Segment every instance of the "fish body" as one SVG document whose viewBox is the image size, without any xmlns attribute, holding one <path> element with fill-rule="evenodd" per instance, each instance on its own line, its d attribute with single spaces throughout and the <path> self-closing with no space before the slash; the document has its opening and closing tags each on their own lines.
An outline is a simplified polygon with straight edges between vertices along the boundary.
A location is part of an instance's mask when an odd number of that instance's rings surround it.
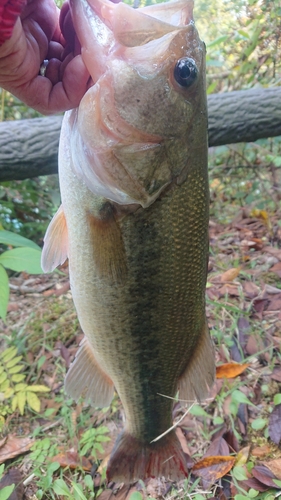
<svg viewBox="0 0 281 500">
<path fill-rule="evenodd" d="M 214 358 L 205 315 L 205 290 L 208 255 L 208 211 L 209 199 L 207 165 L 207 117 L 205 87 L 205 48 L 198 36 L 192 17 L 193 1 L 177 0 L 136 10 L 124 4 L 113 4 L 106 0 L 72 0 L 71 5 L 74 25 L 82 47 L 82 56 L 94 82 L 83 98 L 78 108 L 65 114 L 60 138 L 59 170 L 62 205 L 47 230 L 42 260 L 43 270 L 49 271 L 68 258 L 72 295 L 85 338 L 67 375 L 65 385 L 67 393 L 76 400 L 82 395 L 96 407 L 108 406 L 116 389 L 122 401 L 126 418 L 124 430 L 118 438 L 109 461 L 107 479 L 129 482 L 138 479 L 163 476 L 178 480 L 187 474 L 184 457 L 174 430 L 157 439 L 171 427 L 173 399 L 178 391 L 180 399 L 191 401 L 205 397 L 214 379 Z"/>
</svg>

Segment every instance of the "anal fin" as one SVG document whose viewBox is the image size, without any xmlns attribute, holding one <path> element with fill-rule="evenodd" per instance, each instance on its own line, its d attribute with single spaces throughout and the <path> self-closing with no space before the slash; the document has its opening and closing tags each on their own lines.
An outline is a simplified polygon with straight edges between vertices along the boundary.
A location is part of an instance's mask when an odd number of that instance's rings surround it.
<svg viewBox="0 0 281 500">
<path fill-rule="evenodd" d="M 44 245 L 42 253 L 41 262 L 41 266 L 44 272 L 49 272 L 53 271 L 56 267 L 64 263 L 67 258 L 68 250 L 68 237 L 66 221 L 64 213 L 62 206 L 61 205 L 57 212 L 51 221 L 46 232 L 44 240 Z"/>
<path fill-rule="evenodd" d="M 194 352 L 188 364 L 186 369 L 181 376 L 179 380 L 179 400 L 187 401 L 191 403 L 196 400 L 201 401 L 206 398 L 214 382 L 215 376 L 215 362 L 214 349 L 207 324 L 205 322 L 204 329 Z"/>
<path fill-rule="evenodd" d="M 98 216 L 93 215 L 89 212 L 88 216 L 88 220 L 92 237 L 93 256 L 97 272 L 100 278 L 109 280 L 109 282 L 118 283 L 123 283 L 125 279 L 127 272 L 126 254 L 119 224 L 115 217 L 114 208 L 110 202 L 105 202 L 99 210 Z"/>
<path fill-rule="evenodd" d="M 96 359 L 93 350 L 86 337 L 82 341 L 74 361 L 70 367 L 65 379 L 65 389 L 67 394 L 75 400 L 77 401 L 81 396 L 93 406 L 98 407 L 106 407 L 110 405 L 114 394 L 114 386 L 112 381 L 108 375 L 102 369 Z"/>
</svg>

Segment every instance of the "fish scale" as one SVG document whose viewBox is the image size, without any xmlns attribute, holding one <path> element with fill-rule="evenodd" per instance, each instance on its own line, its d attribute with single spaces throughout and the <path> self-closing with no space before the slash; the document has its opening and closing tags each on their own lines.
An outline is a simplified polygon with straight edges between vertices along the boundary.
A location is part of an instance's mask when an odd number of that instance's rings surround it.
<svg viewBox="0 0 281 500">
<path fill-rule="evenodd" d="M 189 402 L 206 397 L 214 378 L 214 356 L 205 315 L 205 292 L 208 252 L 208 220 L 209 204 L 207 158 L 207 116 L 205 82 L 205 48 L 199 38 L 191 15 L 193 2 L 189 0 L 174 0 L 166 4 L 135 10 L 124 4 L 112 4 L 107 0 L 71 0 L 73 21 L 82 49 L 82 56 L 94 82 L 83 98 L 78 109 L 65 114 L 62 127 L 59 152 L 59 170 L 62 205 L 47 230 L 42 257 L 42 268 L 48 272 L 68 257 L 71 288 L 80 323 L 85 337 L 66 376 L 65 391 L 77 401 L 81 396 L 96 407 L 109 406 L 116 389 L 124 408 L 125 418 L 124 429 L 117 439 L 108 464 L 107 479 L 129 482 L 133 480 L 164 476 L 175 480 L 187 476 L 188 472 L 184 456 L 172 425 L 173 400 L 178 392 L 179 398 Z M 181 67 L 187 64 L 183 76 L 178 76 L 178 61 Z"/>
</svg>

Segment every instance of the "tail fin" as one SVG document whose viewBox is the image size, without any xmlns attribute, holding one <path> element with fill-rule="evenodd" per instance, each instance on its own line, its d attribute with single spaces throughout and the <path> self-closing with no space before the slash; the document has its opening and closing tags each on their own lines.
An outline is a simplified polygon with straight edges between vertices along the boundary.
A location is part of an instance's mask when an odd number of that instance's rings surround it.
<svg viewBox="0 0 281 500">
<path fill-rule="evenodd" d="M 155 478 L 163 476 L 175 480 L 179 480 L 187 477 L 188 473 L 186 465 L 186 461 L 176 434 L 172 431 L 159 440 L 153 443 L 144 442 L 136 438 L 124 430 L 117 439 L 115 446 L 110 457 L 107 469 L 107 480 L 129 483 L 139 479 L 143 480 L 151 477 Z"/>
</svg>

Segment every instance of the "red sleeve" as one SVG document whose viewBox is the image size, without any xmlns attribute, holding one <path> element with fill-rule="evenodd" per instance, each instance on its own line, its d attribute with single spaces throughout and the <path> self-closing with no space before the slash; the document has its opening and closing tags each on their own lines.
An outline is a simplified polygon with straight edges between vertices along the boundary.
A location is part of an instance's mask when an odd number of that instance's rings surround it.
<svg viewBox="0 0 281 500">
<path fill-rule="evenodd" d="M 19 16 L 22 10 L 26 3 L 26 0 L 0 0 L 0 46 L 7 40 L 11 37 L 14 25 L 18 16 Z"/>
</svg>

